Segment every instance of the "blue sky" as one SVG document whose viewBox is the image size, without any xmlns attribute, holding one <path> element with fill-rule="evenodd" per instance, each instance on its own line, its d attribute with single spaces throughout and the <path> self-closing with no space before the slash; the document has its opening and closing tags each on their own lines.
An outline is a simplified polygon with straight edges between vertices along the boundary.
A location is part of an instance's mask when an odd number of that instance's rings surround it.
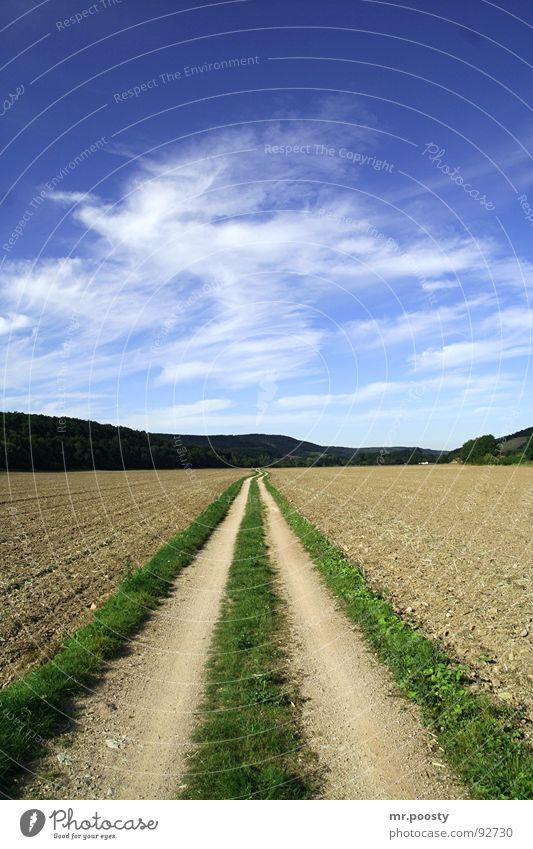
<svg viewBox="0 0 533 849">
<path fill-rule="evenodd" d="M 0 333 L 5 353 L 3 409 L 71 415 L 172 433 L 283 433 L 326 444 L 456 446 L 473 435 L 490 431 L 500 435 L 533 424 L 529 363 L 532 330 L 533 244 L 532 90 L 533 12 L 527 0 L 498 3 L 476 0 L 312 2 L 249 1 L 190 5 L 181 2 L 17 0 L 1 7 L 3 105 L 0 111 L 2 180 Z"/>
</svg>

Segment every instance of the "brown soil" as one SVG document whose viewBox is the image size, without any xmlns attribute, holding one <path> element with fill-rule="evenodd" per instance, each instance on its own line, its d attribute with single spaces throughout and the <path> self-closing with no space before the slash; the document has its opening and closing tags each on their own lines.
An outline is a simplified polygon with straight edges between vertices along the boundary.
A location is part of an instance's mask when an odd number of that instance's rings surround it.
<svg viewBox="0 0 533 849">
<path fill-rule="evenodd" d="M 328 799 L 439 799 L 464 798 L 465 792 L 455 781 L 441 760 L 442 756 L 433 738 L 422 726 L 418 710 L 400 698 L 389 673 L 370 653 L 362 636 L 339 610 L 302 545 L 289 527 L 261 481 L 261 492 L 268 511 L 268 539 L 271 555 L 278 568 L 281 585 L 288 604 L 288 612 L 294 638 L 288 647 L 292 668 L 299 683 L 303 702 L 304 732 L 310 745 L 317 753 L 325 774 L 324 797 Z"/>
<path fill-rule="evenodd" d="M 131 642 L 127 653 L 110 663 L 98 687 L 76 702 L 74 728 L 49 743 L 47 754 L 35 765 L 35 776 L 25 786 L 24 798 L 72 798 L 175 799 L 187 764 L 191 734 L 198 716 L 204 685 L 204 668 L 248 492 L 247 482 L 227 517 L 192 564 L 176 579 L 174 592 L 149 619 L 141 634 Z M 306 741 L 317 753 L 324 777 L 323 796 L 329 799 L 376 798 L 460 798 L 465 795 L 442 762 L 439 748 L 429 733 L 423 729 L 417 709 L 400 698 L 389 673 L 369 653 L 362 637 L 337 607 L 312 563 L 261 483 L 261 491 L 267 505 L 268 539 L 273 562 L 277 565 L 280 587 L 286 598 L 292 634 L 287 648 L 291 667 L 303 698 L 302 716 Z"/>
<path fill-rule="evenodd" d="M 272 481 L 301 513 L 363 568 L 369 585 L 388 596 L 397 610 L 428 634 L 443 642 L 450 653 L 457 656 L 476 672 L 477 685 L 533 718 L 533 641 L 532 571 L 533 468 L 469 467 L 451 466 L 272 470 Z"/>
<path fill-rule="evenodd" d="M 25 789 L 25 798 L 62 798 L 171 799 L 176 797 L 185 768 L 189 742 L 203 690 L 203 672 L 232 557 L 236 535 L 244 512 L 250 482 L 246 482 L 227 515 L 193 563 L 176 579 L 174 592 L 151 617 L 140 635 L 131 642 L 128 653 L 110 663 L 101 683 L 87 696 L 78 700 L 74 728 L 48 744 L 48 754 L 35 766 L 35 776 Z"/>
<path fill-rule="evenodd" d="M 2 613 L 0 624 L 0 687 L 56 651 L 64 637 L 91 620 L 94 610 L 112 593 L 129 566 L 140 566 L 177 532 L 183 529 L 234 480 L 243 474 L 242 470 L 204 470 L 192 473 L 169 471 L 46 473 L 14 473 L 0 475 L 0 508 L 2 519 L 0 534 L 0 560 L 2 567 L 0 586 Z"/>
</svg>

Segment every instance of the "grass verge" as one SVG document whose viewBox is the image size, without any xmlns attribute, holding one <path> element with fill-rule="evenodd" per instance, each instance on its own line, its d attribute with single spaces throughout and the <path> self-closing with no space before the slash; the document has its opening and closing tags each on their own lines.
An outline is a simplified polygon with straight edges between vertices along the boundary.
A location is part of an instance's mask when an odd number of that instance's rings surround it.
<svg viewBox="0 0 533 849">
<path fill-rule="evenodd" d="M 45 741 L 63 726 L 68 717 L 70 698 L 94 681 L 107 659 L 117 654 L 126 642 L 137 630 L 160 599 L 168 593 L 171 582 L 181 569 L 188 565 L 226 514 L 242 485 L 242 479 L 233 484 L 187 527 L 163 546 L 145 566 L 134 571 L 119 584 L 116 591 L 95 614 L 94 621 L 76 632 L 52 659 L 0 691 L 0 793 L 5 796 L 16 795 L 18 776 L 25 772 L 24 763 L 39 754 Z"/>
<path fill-rule="evenodd" d="M 388 663 L 403 694 L 420 705 L 424 722 L 434 731 L 448 759 L 475 799 L 531 799 L 533 795 L 533 757 L 511 710 L 497 707 L 484 695 L 474 693 L 468 686 L 468 670 L 450 659 L 437 643 L 424 637 L 396 614 L 390 604 L 369 589 L 360 570 L 313 525 L 295 510 L 267 478 L 265 483 L 287 521 L 300 539 L 334 594 L 342 600 L 347 615 L 358 624 L 380 659 Z"/>
<path fill-rule="evenodd" d="M 311 782 L 303 776 L 310 773 L 312 756 L 303 746 L 298 730 L 298 715 L 285 673 L 286 661 L 282 646 L 287 637 L 279 600 L 273 588 L 273 571 L 268 559 L 263 530 L 263 512 L 256 480 L 251 485 L 246 511 L 238 536 L 220 616 L 214 633 L 207 670 L 207 691 L 201 708 L 203 717 L 193 739 L 195 744 L 181 799 L 225 799 L 248 798 L 271 799 L 303 799 L 312 796 Z"/>
</svg>

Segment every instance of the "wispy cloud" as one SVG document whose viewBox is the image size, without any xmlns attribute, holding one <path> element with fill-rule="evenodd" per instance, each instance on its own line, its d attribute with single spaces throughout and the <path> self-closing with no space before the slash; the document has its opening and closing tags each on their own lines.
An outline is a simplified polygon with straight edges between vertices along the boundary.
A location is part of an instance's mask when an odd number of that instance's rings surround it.
<svg viewBox="0 0 533 849">
<path fill-rule="evenodd" d="M 274 127 L 231 132 L 183 152 L 140 160 L 115 198 L 62 192 L 47 202 L 73 204 L 72 219 L 82 240 L 74 255 L 43 259 L 36 262 L 4 261 L 0 333 L 9 339 L 6 382 L 10 399 L 49 398 L 48 408 L 81 409 L 76 393 L 92 397 L 91 414 L 106 418 L 117 408 L 128 422 L 161 430 L 245 426 L 283 429 L 301 427 L 317 409 L 356 405 L 353 422 L 379 407 L 383 399 L 410 391 L 414 370 L 432 378 L 433 371 L 451 383 L 476 368 L 482 383 L 484 363 L 528 356 L 531 318 L 512 298 L 533 286 L 533 264 L 516 258 L 489 239 L 482 243 L 444 231 L 429 238 L 418 229 L 409 231 L 380 203 L 334 184 L 342 163 L 315 156 L 267 156 L 264 142 L 280 144 L 319 138 L 319 129 L 280 122 Z M 359 388 L 354 386 L 356 365 L 367 370 Z M 58 401 L 57 374 L 63 374 L 67 389 Z M 368 140 L 363 131 L 356 142 L 364 147 Z M 141 396 L 147 413 L 138 411 Z"/>
<path fill-rule="evenodd" d="M 0 335 L 10 333 L 15 333 L 20 330 L 27 328 L 32 325 L 32 320 L 30 316 L 19 313 L 10 313 L 5 316 L 0 315 Z"/>
</svg>

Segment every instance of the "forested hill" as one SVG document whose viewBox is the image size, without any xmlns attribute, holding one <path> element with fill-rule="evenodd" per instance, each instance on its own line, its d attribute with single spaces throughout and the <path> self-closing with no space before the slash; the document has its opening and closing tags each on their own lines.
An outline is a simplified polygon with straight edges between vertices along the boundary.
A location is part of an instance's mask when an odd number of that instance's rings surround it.
<svg viewBox="0 0 533 849">
<path fill-rule="evenodd" d="M 529 427 L 511 434 L 497 438 L 490 434 L 486 434 L 467 441 L 462 447 L 451 452 L 449 456 L 452 460 L 459 459 L 462 463 L 477 464 L 513 464 L 533 461 L 533 427 Z"/>
<path fill-rule="evenodd" d="M 181 435 L 182 443 L 207 448 L 211 447 L 218 451 L 227 451 L 236 450 L 254 456 L 261 455 L 275 457 L 280 457 L 291 455 L 303 457 L 314 456 L 328 452 L 332 453 L 338 456 L 351 457 L 354 453 L 354 449 L 345 447 L 326 447 L 306 441 L 301 441 L 289 436 L 253 433 L 241 435 L 232 435 L 222 434 L 209 436 L 203 435 Z M 156 436 L 168 439 L 170 435 L 164 434 L 156 434 Z M 367 449 L 371 451 L 380 449 Z"/>
<path fill-rule="evenodd" d="M 2 446 L 0 468 L 15 470 L 35 470 L 144 469 L 224 467 L 229 464 L 247 468 L 275 463 L 282 465 L 343 465 L 347 463 L 361 465 L 404 463 L 439 460 L 439 452 L 409 447 L 352 449 L 344 447 L 326 447 L 285 436 L 260 434 L 203 436 L 150 433 L 81 419 L 14 412 L 3 413 Z"/>
</svg>

